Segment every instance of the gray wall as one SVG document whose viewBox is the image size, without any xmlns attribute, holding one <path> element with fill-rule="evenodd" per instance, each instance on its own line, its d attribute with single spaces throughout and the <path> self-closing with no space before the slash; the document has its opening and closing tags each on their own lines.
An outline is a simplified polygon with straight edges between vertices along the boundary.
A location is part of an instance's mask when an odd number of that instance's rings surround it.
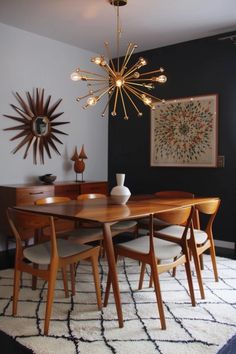
<svg viewBox="0 0 236 354">
<path fill-rule="evenodd" d="M 70 73 L 78 66 L 86 70 L 94 70 L 94 66 L 90 61 L 90 57 L 95 56 L 93 53 L 24 31 L 4 25 L 0 23 L 0 116 L 0 140 L 1 144 L 0 163 L 0 184 L 23 183 L 37 180 L 39 175 L 50 173 L 57 175 L 57 180 L 75 180 L 75 174 L 70 159 L 76 145 L 80 148 L 83 143 L 88 157 L 84 178 L 92 180 L 107 180 L 107 129 L 108 124 L 106 118 L 99 118 L 105 102 L 87 110 L 83 110 L 80 104 L 75 101 L 76 96 L 86 94 L 86 84 L 70 81 Z M 15 126 L 17 122 L 4 117 L 3 114 L 14 115 L 14 110 L 10 107 L 10 103 L 18 105 L 12 93 L 17 91 L 24 97 L 26 90 L 30 92 L 37 87 L 45 89 L 45 97 L 51 94 L 53 103 L 61 97 L 63 100 L 56 112 L 65 112 L 57 121 L 70 121 L 70 124 L 61 126 L 60 129 L 66 132 L 69 136 L 57 136 L 63 141 L 63 145 L 57 144 L 61 157 L 52 151 L 52 159 L 47 158 L 44 165 L 33 165 L 32 150 L 27 159 L 23 160 L 24 148 L 13 155 L 11 151 L 19 141 L 9 142 L 12 136 L 16 135 L 16 131 L 11 132 L 2 130 L 11 126 Z"/>
</svg>

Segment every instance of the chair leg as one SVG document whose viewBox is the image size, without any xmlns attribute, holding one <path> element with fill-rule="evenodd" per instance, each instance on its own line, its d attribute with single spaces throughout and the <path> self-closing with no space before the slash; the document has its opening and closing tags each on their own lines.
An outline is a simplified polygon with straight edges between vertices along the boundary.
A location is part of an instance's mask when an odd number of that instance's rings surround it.
<svg viewBox="0 0 236 354">
<path fill-rule="evenodd" d="M 183 246 L 183 252 L 185 256 L 185 270 L 186 272 L 189 289 L 191 300 L 192 306 L 196 306 L 195 296 L 194 291 L 192 278 L 190 262 L 187 243 L 186 245 L 185 243 Z M 201 283 L 200 292 L 202 289 L 201 295 L 204 295 L 204 291 L 203 286 L 201 281 L 199 284 L 199 287 Z M 201 273 L 200 275 L 200 281 L 201 279 Z M 193 252 L 193 256 L 194 258 L 194 254 Z"/>
<path fill-rule="evenodd" d="M 34 275 L 32 275 L 32 290 L 36 290 L 37 286 L 37 277 Z M 39 267 L 39 265 L 37 264 L 33 264 L 33 268 L 38 269 Z"/>
<path fill-rule="evenodd" d="M 146 264 L 143 262 L 142 262 L 140 274 L 139 283 L 138 289 L 141 290 L 143 285 L 144 275 L 146 267 Z"/>
<path fill-rule="evenodd" d="M 75 285 L 75 278 L 76 270 L 75 268 L 76 264 L 74 263 L 72 264 L 70 264 L 70 274 L 71 284 L 71 288 L 72 296 L 74 296 L 76 292 Z"/>
<path fill-rule="evenodd" d="M 151 268 L 152 272 L 155 291 L 158 308 L 160 317 L 161 327 L 162 330 L 166 329 L 166 324 L 163 306 L 162 298 L 161 294 L 161 290 L 159 280 L 159 275 L 158 273 L 156 259 L 153 259 L 151 264 Z"/>
<path fill-rule="evenodd" d="M 203 258 L 203 254 L 199 255 L 199 258 L 201 270 L 204 270 L 204 265 Z"/>
<path fill-rule="evenodd" d="M 153 276 L 152 269 L 150 269 L 150 273 L 149 284 L 149 288 L 152 288 L 153 284 Z"/>
<path fill-rule="evenodd" d="M 47 335 L 48 335 L 49 328 L 49 324 L 51 316 L 52 307 L 54 296 L 54 292 L 57 274 L 57 269 L 51 269 L 51 273 L 49 277 L 48 285 L 47 300 L 45 316 L 44 327 L 44 334 Z"/>
<path fill-rule="evenodd" d="M 176 277 L 176 267 L 174 267 L 172 273 L 172 277 Z M 175 262 L 177 259 L 177 257 L 175 257 L 174 260 Z"/>
<path fill-rule="evenodd" d="M 196 246 L 195 241 L 190 239 L 190 243 L 191 253 L 193 257 L 196 273 L 199 287 L 200 293 L 202 299 L 205 299 L 205 295 L 203 283 L 202 279 L 200 263 L 198 253 L 197 255 L 197 250 Z"/>
<path fill-rule="evenodd" d="M 109 296 L 110 292 L 111 284 L 111 278 L 110 271 L 108 272 L 107 281 L 105 293 L 104 302 L 103 306 L 104 304 L 104 307 L 107 307 L 108 303 Z"/>
<path fill-rule="evenodd" d="M 17 306 L 19 293 L 20 281 L 21 276 L 22 272 L 17 269 L 15 269 L 14 276 L 14 284 L 13 297 L 13 301 L 12 314 L 15 315 L 17 314 Z"/>
<path fill-rule="evenodd" d="M 153 284 L 153 275 L 151 270 L 151 272 L 149 282 L 149 288 L 152 288 Z M 160 264 L 161 262 L 158 258 L 157 260 L 157 264 Z"/>
<path fill-rule="evenodd" d="M 216 259 L 215 249 L 214 245 L 214 241 L 212 240 L 210 240 L 211 245 L 210 250 L 210 254 L 213 268 L 215 280 L 217 282 L 219 281 L 217 268 Z"/>
<path fill-rule="evenodd" d="M 64 287 L 65 297 L 67 298 L 69 297 L 68 286 L 67 273 L 66 266 L 63 266 L 61 270 L 62 272 L 63 285 Z"/>
<path fill-rule="evenodd" d="M 101 310 L 102 308 L 101 290 L 99 277 L 98 266 L 98 258 L 100 250 L 99 248 L 99 251 L 91 257 L 92 267 L 93 271 L 93 275 L 95 287 L 97 300 L 98 309 Z"/>
<path fill-rule="evenodd" d="M 192 306 L 196 306 L 195 296 L 194 291 L 192 279 L 190 264 L 191 263 L 187 262 L 185 263 L 185 267 L 187 278 L 189 289 L 191 300 Z"/>
</svg>

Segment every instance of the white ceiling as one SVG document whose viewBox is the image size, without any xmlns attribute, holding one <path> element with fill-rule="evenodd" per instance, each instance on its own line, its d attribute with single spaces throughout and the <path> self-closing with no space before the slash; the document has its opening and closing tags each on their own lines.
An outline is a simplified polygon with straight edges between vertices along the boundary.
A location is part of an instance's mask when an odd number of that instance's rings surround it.
<svg viewBox="0 0 236 354">
<path fill-rule="evenodd" d="M 128 4 L 120 8 L 120 16 L 123 33 L 122 34 L 120 54 L 123 54 L 129 42 L 138 43 L 138 51 L 146 50 L 213 35 L 220 33 L 236 30 L 236 0 L 128 0 Z M 103 54 L 103 41 L 109 41 L 111 45 L 112 55 L 116 56 L 116 42 L 115 38 L 116 18 L 115 8 L 109 4 L 109 0 L 0 0 L 0 22 L 12 26 L 76 46 L 95 52 Z"/>
</svg>

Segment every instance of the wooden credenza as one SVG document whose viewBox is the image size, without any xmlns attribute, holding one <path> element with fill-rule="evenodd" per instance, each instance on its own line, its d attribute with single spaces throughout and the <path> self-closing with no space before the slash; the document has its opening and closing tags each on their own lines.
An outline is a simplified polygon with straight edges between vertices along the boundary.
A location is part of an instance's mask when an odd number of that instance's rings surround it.
<svg viewBox="0 0 236 354">
<path fill-rule="evenodd" d="M 48 185 L 46 184 L 27 184 L 5 185 L 0 186 L 0 231 L 2 234 L 9 235 L 9 228 L 6 216 L 6 211 L 7 207 L 17 205 L 27 205 L 34 204 L 36 200 L 46 197 L 53 196 L 66 196 L 72 199 L 76 199 L 79 194 L 90 193 L 97 193 L 108 194 L 108 183 L 105 181 L 72 182 L 71 182 L 68 181 L 64 182 L 56 182 L 53 184 Z"/>
</svg>

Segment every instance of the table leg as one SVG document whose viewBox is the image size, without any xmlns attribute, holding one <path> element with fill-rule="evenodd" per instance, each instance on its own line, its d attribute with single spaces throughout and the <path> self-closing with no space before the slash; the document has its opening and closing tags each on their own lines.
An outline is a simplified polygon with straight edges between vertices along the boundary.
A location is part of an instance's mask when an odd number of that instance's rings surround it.
<svg viewBox="0 0 236 354">
<path fill-rule="evenodd" d="M 107 259 L 109 267 L 109 272 L 110 270 L 112 284 L 114 297 L 116 306 L 119 324 L 120 329 L 124 326 L 123 321 L 123 316 L 121 303 L 119 287 L 118 278 L 116 270 L 115 256 L 114 251 L 111 232 L 110 225 L 109 223 L 105 223 L 103 228 L 104 234 L 104 243 L 106 254 Z"/>
</svg>

